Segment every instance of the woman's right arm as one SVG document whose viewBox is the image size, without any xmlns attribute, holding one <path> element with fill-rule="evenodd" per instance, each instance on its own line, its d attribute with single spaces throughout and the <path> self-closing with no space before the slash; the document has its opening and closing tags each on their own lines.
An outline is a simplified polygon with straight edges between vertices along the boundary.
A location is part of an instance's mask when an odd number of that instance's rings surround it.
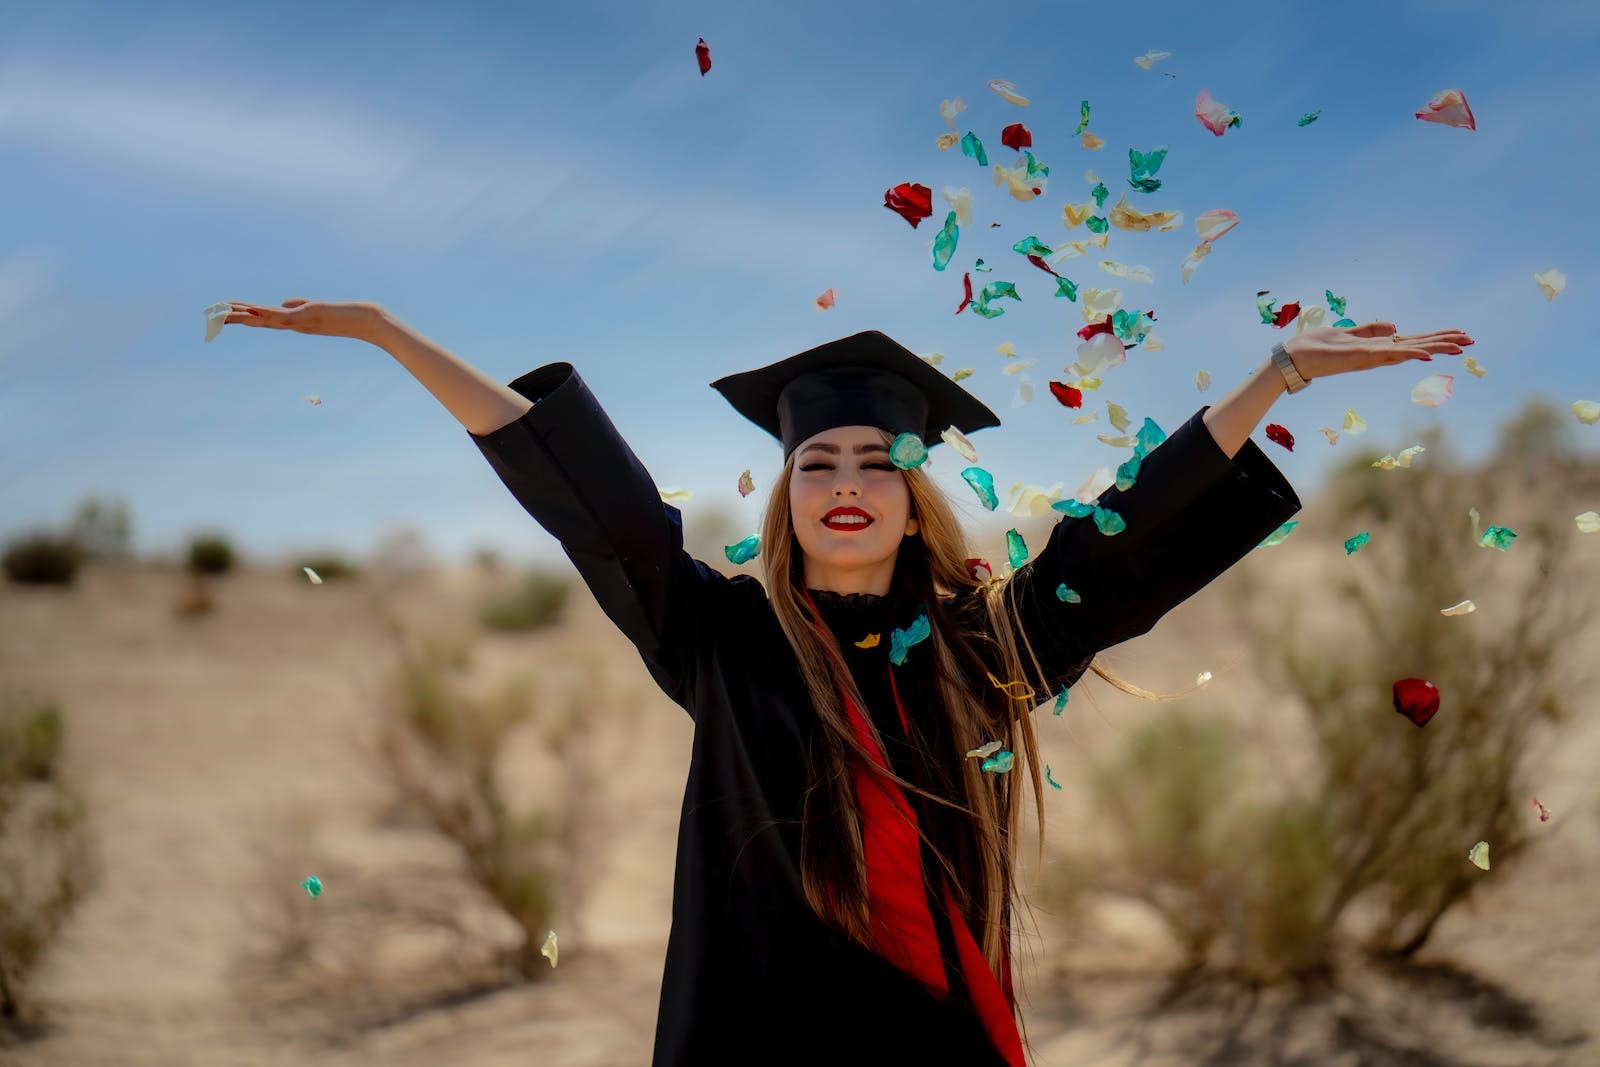
<svg viewBox="0 0 1600 1067">
<path fill-rule="evenodd" d="M 607 615 L 636 646 L 655 680 L 679 705 L 690 711 L 693 664 L 705 622 L 726 615 L 730 580 L 684 551 L 681 513 L 662 501 L 654 482 L 571 364 L 554 362 L 502 385 L 419 334 L 374 304 L 285 302 L 284 309 L 240 304 L 226 321 L 366 340 L 392 354 L 456 417 L 514 497 L 543 528 L 556 537 Z"/>
</svg>

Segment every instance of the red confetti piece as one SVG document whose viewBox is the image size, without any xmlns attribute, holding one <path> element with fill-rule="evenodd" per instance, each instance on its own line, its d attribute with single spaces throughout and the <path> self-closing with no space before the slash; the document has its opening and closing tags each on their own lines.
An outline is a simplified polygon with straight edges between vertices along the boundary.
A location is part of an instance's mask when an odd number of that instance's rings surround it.
<svg viewBox="0 0 1600 1067">
<path fill-rule="evenodd" d="M 1405 678 L 1395 682 L 1393 686 L 1393 699 L 1395 710 L 1420 727 L 1424 726 L 1440 708 L 1440 692 L 1434 684 L 1419 678 Z"/>
<path fill-rule="evenodd" d="M 1268 439 L 1280 445 L 1289 451 L 1293 451 L 1295 439 L 1290 431 L 1282 425 L 1274 423 L 1266 425 L 1265 432 Z"/>
<path fill-rule="evenodd" d="M 1001 134 L 1001 143 L 1006 147 L 1016 150 L 1031 147 L 1033 143 L 1030 131 L 1021 123 L 1015 123 L 1004 127 Z"/>
<path fill-rule="evenodd" d="M 1277 328 L 1283 328 L 1295 319 L 1300 311 L 1300 305 L 1296 302 L 1290 302 L 1276 311 L 1272 325 Z"/>
<path fill-rule="evenodd" d="M 1000 228 L 1001 223 L 997 221 L 998 222 L 992 222 L 990 225 L 991 228 Z"/>
<path fill-rule="evenodd" d="M 1038 254 L 1029 254 L 1026 258 L 1033 265 L 1055 277 L 1060 277 Z"/>
<path fill-rule="evenodd" d="M 711 69 L 711 62 L 709 48 L 703 37 L 700 37 L 695 48 L 695 54 L 702 77 Z"/>
<path fill-rule="evenodd" d="M 903 183 L 886 191 L 884 206 L 900 214 L 913 228 L 917 227 L 921 219 L 930 217 L 932 213 L 931 198 L 931 189 L 920 184 L 912 183 Z"/>
<path fill-rule="evenodd" d="M 1548 822 L 1550 815 L 1550 810 L 1536 799 L 1538 798 L 1532 798 L 1532 806 L 1538 810 L 1539 816 L 1541 822 Z"/>
<path fill-rule="evenodd" d="M 1086 341 L 1099 333 L 1113 333 L 1113 317 L 1108 313 L 1101 322 L 1091 323 L 1078 331 L 1077 336 L 1082 340 Z"/>
<path fill-rule="evenodd" d="M 991 565 L 985 560 L 981 558 L 969 558 L 964 561 L 970 575 L 977 581 L 986 582 L 992 578 L 993 574 Z"/>
<path fill-rule="evenodd" d="M 970 272 L 964 272 L 963 277 L 964 298 L 956 310 L 955 314 L 959 315 L 972 302 L 973 296 L 973 292 Z"/>
<path fill-rule="evenodd" d="M 1049 386 L 1051 392 L 1060 403 L 1069 408 L 1082 408 L 1082 391 L 1062 382 L 1050 381 Z"/>
</svg>

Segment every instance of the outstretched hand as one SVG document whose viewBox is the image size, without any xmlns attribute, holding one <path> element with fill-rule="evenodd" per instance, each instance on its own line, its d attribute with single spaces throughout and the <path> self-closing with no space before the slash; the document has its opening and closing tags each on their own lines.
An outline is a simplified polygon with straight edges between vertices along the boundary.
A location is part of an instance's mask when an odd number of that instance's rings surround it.
<svg viewBox="0 0 1600 1067">
<path fill-rule="evenodd" d="M 1396 324 L 1385 322 L 1367 322 L 1353 328 L 1321 327 L 1307 329 L 1283 344 L 1300 375 L 1307 380 L 1397 363 L 1412 359 L 1428 361 L 1436 354 L 1461 354 L 1466 346 L 1474 343 L 1471 337 L 1457 328 L 1418 334 L 1398 334 Z"/>
<path fill-rule="evenodd" d="M 279 307 L 235 301 L 228 301 L 233 310 L 225 317 L 225 323 L 289 330 L 309 334 L 367 339 L 383 311 L 379 305 L 367 302 L 313 302 L 298 298 L 284 301 Z"/>
</svg>

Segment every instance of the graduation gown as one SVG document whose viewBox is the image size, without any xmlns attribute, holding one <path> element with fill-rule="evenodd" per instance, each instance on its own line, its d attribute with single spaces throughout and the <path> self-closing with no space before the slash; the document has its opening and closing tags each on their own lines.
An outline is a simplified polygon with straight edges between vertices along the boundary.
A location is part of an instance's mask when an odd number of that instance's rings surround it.
<svg viewBox="0 0 1600 1067">
<path fill-rule="evenodd" d="M 809 748 L 818 720 L 791 648 L 754 576 L 725 576 L 685 553 L 680 511 L 661 501 L 656 485 L 573 367 L 556 362 L 519 377 L 509 386 L 534 404 L 522 417 L 486 435 L 470 435 L 513 496 L 561 545 L 606 614 L 636 648 L 654 681 L 695 723 L 679 827 L 672 916 L 655 1037 L 654 1067 L 741 1062 L 766 1064 L 1015 1063 L 987 1025 L 955 951 L 947 953 L 943 993 L 886 958 L 836 934 L 811 913 L 800 880 L 800 820 Z M 1229 459 L 1202 424 L 1203 407 L 1145 459 L 1134 487 L 1104 492 L 1099 502 L 1125 518 L 1126 531 L 1105 537 L 1090 518 L 1062 517 L 1031 561 L 1017 571 L 1020 619 L 1055 691 L 1078 680 L 1097 651 L 1147 632 L 1167 612 L 1226 570 L 1301 507 L 1294 490 L 1253 441 Z M 872 661 L 850 651 L 861 626 L 906 625 L 916 605 L 823 597 L 818 608 L 837 635 L 893 762 L 897 708 L 882 697 L 889 677 L 887 630 Z M 914 645 L 904 665 L 892 668 L 901 703 L 913 712 L 930 664 Z M 930 878 L 927 914 L 948 916 Z M 1064 604 L 1054 592 L 1062 582 L 1081 594 L 1081 604 Z M 934 921 L 940 945 L 949 950 L 954 923 Z"/>
</svg>

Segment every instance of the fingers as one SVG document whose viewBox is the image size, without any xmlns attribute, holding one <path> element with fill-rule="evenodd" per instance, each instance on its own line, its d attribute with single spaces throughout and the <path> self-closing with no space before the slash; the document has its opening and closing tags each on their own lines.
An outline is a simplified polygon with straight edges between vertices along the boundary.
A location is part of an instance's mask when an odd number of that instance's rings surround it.
<svg viewBox="0 0 1600 1067">
<path fill-rule="evenodd" d="M 1393 335 L 1398 331 L 1395 323 L 1374 321 L 1361 324 L 1348 331 L 1355 336 L 1364 337 L 1373 337 Z"/>
</svg>

